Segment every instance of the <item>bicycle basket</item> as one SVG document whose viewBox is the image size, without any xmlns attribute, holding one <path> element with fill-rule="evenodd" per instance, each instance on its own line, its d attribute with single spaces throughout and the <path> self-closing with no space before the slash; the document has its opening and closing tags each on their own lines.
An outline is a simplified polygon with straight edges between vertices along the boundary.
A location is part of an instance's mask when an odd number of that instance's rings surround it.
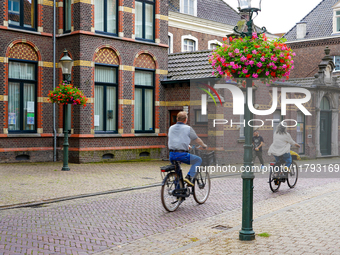
<svg viewBox="0 0 340 255">
<path fill-rule="evenodd" d="M 199 154 L 198 152 L 198 157 L 199 155 L 202 159 L 202 163 L 201 166 L 210 166 L 216 164 L 215 153 L 214 151 L 208 152 L 202 151 L 201 150 Z"/>
</svg>

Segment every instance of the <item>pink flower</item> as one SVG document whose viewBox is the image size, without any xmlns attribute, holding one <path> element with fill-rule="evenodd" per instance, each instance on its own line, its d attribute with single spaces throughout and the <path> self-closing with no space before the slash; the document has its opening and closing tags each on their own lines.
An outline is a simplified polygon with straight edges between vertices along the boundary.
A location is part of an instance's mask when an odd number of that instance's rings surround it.
<svg viewBox="0 0 340 255">
<path fill-rule="evenodd" d="M 254 78 L 258 78 L 258 74 L 256 73 L 255 73 L 251 76 Z"/>
<path fill-rule="evenodd" d="M 263 56 L 259 59 L 263 62 L 265 61 L 265 57 Z"/>
<path fill-rule="evenodd" d="M 234 66 L 233 64 L 233 69 L 238 69 L 238 65 L 236 63 Z"/>
<path fill-rule="evenodd" d="M 278 59 L 277 57 L 273 57 L 275 58 L 272 60 L 276 62 Z"/>
<path fill-rule="evenodd" d="M 257 51 L 255 50 L 252 51 L 253 54 L 257 54 Z"/>
<path fill-rule="evenodd" d="M 221 71 L 218 72 L 220 73 L 218 74 L 223 75 L 223 72 Z"/>
<path fill-rule="evenodd" d="M 237 55 L 239 53 L 239 49 L 235 49 L 234 53 L 235 52 Z"/>
<path fill-rule="evenodd" d="M 221 67 L 219 66 L 215 69 L 219 72 L 221 71 Z"/>
<path fill-rule="evenodd" d="M 215 65 L 217 61 L 215 60 L 216 59 L 212 60 L 212 66 L 214 66 Z"/>
<path fill-rule="evenodd" d="M 244 62 L 248 59 L 244 56 L 243 56 L 239 59 L 243 62 Z"/>
<path fill-rule="evenodd" d="M 272 68 L 274 69 L 272 70 L 276 70 L 277 68 L 278 67 L 274 65 Z"/>
<path fill-rule="evenodd" d="M 290 67 L 292 68 L 290 69 L 294 69 L 294 65 Z"/>
<path fill-rule="evenodd" d="M 258 38 L 258 37 L 256 32 L 255 32 L 251 35 L 256 39 Z"/>
<path fill-rule="evenodd" d="M 248 70 L 247 69 L 243 69 L 243 71 L 242 72 L 246 74 L 248 73 Z"/>
<path fill-rule="evenodd" d="M 291 64 L 295 63 L 293 62 L 295 61 L 291 60 Z"/>
<path fill-rule="evenodd" d="M 294 56 L 296 56 L 296 53 L 294 52 L 291 54 Z"/>
<path fill-rule="evenodd" d="M 265 75 L 268 76 L 269 76 L 269 71 L 266 71 Z"/>
<path fill-rule="evenodd" d="M 271 62 L 267 65 L 272 66 L 274 66 L 274 64 L 275 63 Z"/>
<path fill-rule="evenodd" d="M 224 63 L 226 61 L 223 57 L 221 59 L 221 63 Z"/>
<path fill-rule="evenodd" d="M 281 67 L 285 69 L 287 68 L 287 65 L 285 64 Z"/>
<path fill-rule="evenodd" d="M 227 54 L 231 57 L 233 57 L 233 54 L 230 52 Z"/>
<path fill-rule="evenodd" d="M 284 54 L 282 53 L 281 52 L 280 57 L 284 57 Z"/>
<path fill-rule="evenodd" d="M 262 63 L 260 62 L 259 62 L 255 65 L 260 68 L 262 67 Z"/>
<path fill-rule="evenodd" d="M 249 64 L 252 66 L 254 63 L 254 61 L 252 60 L 248 62 L 250 63 Z"/>
<path fill-rule="evenodd" d="M 213 76 L 215 76 L 214 70 L 212 73 Z"/>
<path fill-rule="evenodd" d="M 232 67 L 235 63 L 234 62 L 230 62 L 230 64 Z"/>
<path fill-rule="evenodd" d="M 246 61 L 245 64 L 247 67 L 249 65 L 249 61 Z"/>
</svg>

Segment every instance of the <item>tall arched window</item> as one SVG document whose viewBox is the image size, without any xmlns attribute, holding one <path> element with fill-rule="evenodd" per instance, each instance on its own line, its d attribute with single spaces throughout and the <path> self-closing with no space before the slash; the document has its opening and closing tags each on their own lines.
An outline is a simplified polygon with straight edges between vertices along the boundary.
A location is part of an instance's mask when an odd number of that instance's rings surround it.
<svg viewBox="0 0 340 255">
<path fill-rule="evenodd" d="M 32 47 L 26 44 L 20 43 L 14 45 L 11 49 L 9 54 L 8 91 L 8 128 L 9 132 L 36 132 L 37 128 L 36 124 L 37 116 L 37 68 L 38 58 L 36 53 Z M 21 59 L 24 55 L 26 59 Z"/>
<path fill-rule="evenodd" d="M 136 59 L 135 70 L 135 89 L 134 122 L 134 128 L 136 133 L 148 133 L 156 131 L 154 127 L 155 112 L 154 108 L 155 108 L 155 64 L 153 59 L 150 55 L 146 54 L 142 54 Z"/>
<path fill-rule="evenodd" d="M 115 52 L 108 48 L 103 48 L 97 52 L 95 60 L 96 64 L 95 65 L 95 109 L 94 124 L 96 133 L 117 133 L 118 129 L 117 125 L 118 121 L 118 62 L 119 64 L 118 58 Z"/>
</svg>

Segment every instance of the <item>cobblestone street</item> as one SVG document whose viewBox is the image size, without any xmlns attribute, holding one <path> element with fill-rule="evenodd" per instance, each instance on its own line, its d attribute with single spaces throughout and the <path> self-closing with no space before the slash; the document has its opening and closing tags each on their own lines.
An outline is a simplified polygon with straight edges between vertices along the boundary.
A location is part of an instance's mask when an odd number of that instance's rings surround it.
<svg viewBox="0 0 340 255">
<path fill-rule="evenodd" d="M 163 209 L 160 199 L 160 187 L 131 191 L 47 204 L 41 206 L 4 210 L 0 211 L 0 254 L 117 254 L 178 253 L 185 252 L 207 254 L 209 249 L 218 250 L 215 246 L 221 246 L 218 254 L 224 254 L 227 248 L 237 253 L 238 249 L 248 249 L 250 245 L 238 243 L 237 234 L 240 228 L 241 189 L 242 185 L 241 177 L 212 179 L 212 187 L 210 197 L 204 205 L 197 205 L 191 197 L 184 202 L 176 212 L 168 213 Z M 262 215 L 266 215 L 286 207 L 313 197 L 340 190 L 339 179 L 299 179 L 297 187 L 291 190 L 287 185 L 282 185 L 279 192 L 274 195 L 270 190 L 266 178 L 256 178 L 254 184 L 255 219 Z M 278 221 L 274 219 L 268 220 L 255 221 L 254 227 L 255 233 L 267 232 L 271 234 L 268 240 L 277 239 L 281 230 L 285 237 L 298 226 L 293 236 L 298 236 L 302 233 L 304 238 L 315 231 L 327 231 L 327 224 L 323 230 L 316 226 L 310 231 L 304 229 L 304 225 L 320 219 L 322 214 L 317 213 L 313 219 L 299 215 L 291 220 Z M 314 202 L 318 207 L 309 206 L 302 212 L 312 212 L 320 207 L 328 212 L 328 207 L 332 207 L 330 217 L 335 221 L 338 209 L 336 205 L 337 197 L 329 196 L 330 201 L 321 203 Z M 333 232 L 339 234 L 339 225 L 334 224 L 325 237 Z M 255 243 L 266 249 L 262 244 L 268 239 L 257 237 Z M 232 228 L 232 232 L 214 228 L 219 225 Z M 139 168 L 144 169 L 148 163 L 143 163 Z M 290 210 L 284 213 L 291 216 Z M 304 224 L 297 221 L 303 219 Z M 200 244 L 192 248 L 192 244 Z M 93 185 L 99 184 L 94 180 Z M 300 212 L 297 208 L 293 212 Z M 227 240 L 221 245 L 222 240 Z"/>
</svg>

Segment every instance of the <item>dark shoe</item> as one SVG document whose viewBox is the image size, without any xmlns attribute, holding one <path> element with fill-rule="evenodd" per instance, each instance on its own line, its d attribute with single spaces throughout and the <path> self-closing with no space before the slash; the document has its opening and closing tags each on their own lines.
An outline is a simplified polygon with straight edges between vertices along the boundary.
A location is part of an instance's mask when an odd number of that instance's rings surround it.
<svg viewBox="0 0 340 255">
<path fill-rule="evenodd" d="M 192 178 L 188 175 L 184 178 L 184 182 L 185 182 L 190 186 L 194 186 L 194 184 Z"/>
</svg>

